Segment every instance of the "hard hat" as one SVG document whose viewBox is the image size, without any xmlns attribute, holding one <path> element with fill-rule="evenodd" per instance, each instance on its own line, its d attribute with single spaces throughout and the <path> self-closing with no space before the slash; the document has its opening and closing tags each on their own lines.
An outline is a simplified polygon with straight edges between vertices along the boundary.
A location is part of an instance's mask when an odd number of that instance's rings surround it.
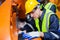
<svg viewBox="0 0 60 40">
<path fill-rule="evenodd" d="M 32 11 L 37 5 L 38 4 L 40 4 L 35 0 L 27 0 L 25 4 L 26 13 L 24 14 L 26 14 Z"/>
</svg>

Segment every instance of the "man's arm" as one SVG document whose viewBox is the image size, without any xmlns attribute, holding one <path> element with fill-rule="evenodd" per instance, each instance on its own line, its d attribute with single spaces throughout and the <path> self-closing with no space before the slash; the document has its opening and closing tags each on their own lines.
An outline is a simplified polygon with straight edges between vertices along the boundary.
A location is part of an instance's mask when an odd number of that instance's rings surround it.
<svg viewBox="0 0 60 40">
<path fill-rule="evenodd" d="M 50 19 L 50 23 L 49 27 L 50 25 L 49 32 L 44 33 L 44 39 L 48 39 L 52 40 L 55 39 L 59 39 L 58 30 L 59 26 L 59 22 L 57 17 L 54 13 L 54 15 L 51 15 Z"/>
</svg>

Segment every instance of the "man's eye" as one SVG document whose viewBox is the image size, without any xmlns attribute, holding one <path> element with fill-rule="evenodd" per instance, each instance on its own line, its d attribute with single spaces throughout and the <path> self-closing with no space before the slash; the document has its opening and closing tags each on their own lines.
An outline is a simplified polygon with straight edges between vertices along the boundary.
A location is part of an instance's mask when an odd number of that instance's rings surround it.
<svg viewBox="0 0 60 40">
<path fill-rule="evenodd" d="M 38 7 L 33 8 L 36 10 L 37 8 Z"/>
</svg>

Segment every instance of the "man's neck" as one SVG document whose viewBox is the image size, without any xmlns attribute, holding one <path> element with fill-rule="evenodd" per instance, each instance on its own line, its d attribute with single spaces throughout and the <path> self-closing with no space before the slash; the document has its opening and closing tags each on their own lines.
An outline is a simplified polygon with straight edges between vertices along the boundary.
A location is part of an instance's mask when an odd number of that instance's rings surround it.
<svg viewBox="0 0 60 40">
<path fill-rule="evenodd" d="M 43 11 L 40 11 L 40 17 L 42 15 Z"/>
</svg>

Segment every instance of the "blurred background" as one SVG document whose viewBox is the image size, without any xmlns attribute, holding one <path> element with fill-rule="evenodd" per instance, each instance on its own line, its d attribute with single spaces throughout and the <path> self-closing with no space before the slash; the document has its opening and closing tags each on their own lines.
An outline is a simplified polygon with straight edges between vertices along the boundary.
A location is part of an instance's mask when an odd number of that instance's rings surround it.
<svg viewBox="0 0 60 40">
<path fill-rule="evenodd" d="M 18 24 L 19 20 L 24 21 L 26 16 L 25 13 L 26 12 L 25 9 L 25 2 L 28 0 L 0 0 L 0 40 L 23 40 L 20 34 L 19 36 L 18 33 L 20 30 L 18 26 Z M 60 21 L 60 0 L 49 0 L 57 6 L 57 8 L 56 15 L 57 15 Z M 44 5 L 49 1 L 47 1 L 45 0 L 45 4 L 43 1 Z M 37 1 L 38 1 L 39 0 L 37 0 Z M 36 40 L 37 40 L 37 39 L 36 38 Z"/>
</svg>

